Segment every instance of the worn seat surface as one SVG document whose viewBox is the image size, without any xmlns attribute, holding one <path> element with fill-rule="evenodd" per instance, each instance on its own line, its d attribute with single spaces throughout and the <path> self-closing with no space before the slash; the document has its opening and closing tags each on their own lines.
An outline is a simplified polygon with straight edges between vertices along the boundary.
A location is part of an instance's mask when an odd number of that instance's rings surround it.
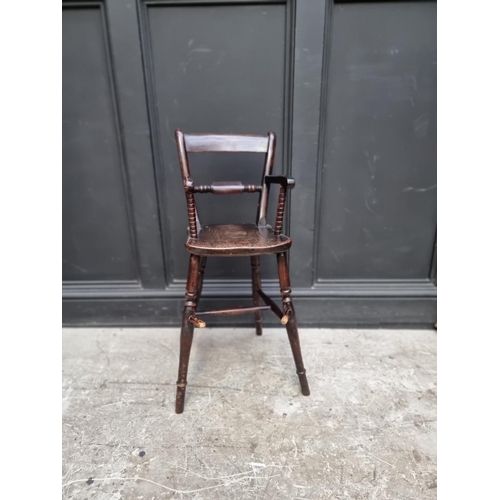
<svg viewBox="0 0 500 500">
<path fill-rule="evenodd" d="M 199 255 L 224 255 L 229 256 L 233 255 L 248 256 L 266 254 L 271 254 L 283 252 L 290 248 L 292 239 L 284 235 L 275 235 L 273 230 L 269 225 L 263 226 L 258 226 L 254 224 L 228 224 L 226 225 L 210 225 L 202 226 L 197 238 L 189 238 L 186 243 L 186 247 L 192 254 Z"/>
</svg>

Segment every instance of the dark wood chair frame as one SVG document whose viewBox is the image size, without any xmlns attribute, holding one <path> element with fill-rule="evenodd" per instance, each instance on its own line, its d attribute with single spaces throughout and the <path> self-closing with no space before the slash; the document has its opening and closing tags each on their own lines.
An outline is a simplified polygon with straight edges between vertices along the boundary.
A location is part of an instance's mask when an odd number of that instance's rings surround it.
<svg viewBox="0 0 500 500">
<path fill-rule="evenodd" d="M 261 311 L 268 310 L 274 312 L 286 328 L 302 392 L 307 397 L 310 393 L 302 357 L 295 313 L 291 295 L 291 288 L 286 251 L 291 245 L 292 239 L 282 234 L 283 222 L 287 191 L 295 186 L 294 180 L 280 175 L 272 175 L 276 146 L 276 135 L 270 131 L 267 136 L 239 135 L 187 134 L 176 129 L 175 134 L 187 206 L 189 227 L 186 247 L 190 254 L 180 341 L 180 355 L 175 408 L 176 413 L 183 413 L 189 360 L 193 337 L 194 327 L 205 327 L 206 323 L 200 317 L 215 315 L 229 315 L 247 313 L 255 313 L 256 335 L 262 335 Z M 197 308 L 202 292 L 204 270 L 208 256 L 251 256 L 253 306 L 198 312 Z M 242 152 L 265 153 L 265 160 L 261 185 L 244 185 L 240 182 L 215 182 L 208 186 L 196 186 L 191 177 L 188 154 L 197 152 Z M 219 195 L 260 192 L 256 225 L 223 225 L 201 226 L 195 201 L 195 193 L 211 193 Z M 283 310 L 262 291 L 260 276 L 260 255 L 276 253 Z M 267 223 L 267 217 L 270 188 L 272 184 L 279 184 L 279 189 L 275 225 L 272 229 Z"/>
</svg>

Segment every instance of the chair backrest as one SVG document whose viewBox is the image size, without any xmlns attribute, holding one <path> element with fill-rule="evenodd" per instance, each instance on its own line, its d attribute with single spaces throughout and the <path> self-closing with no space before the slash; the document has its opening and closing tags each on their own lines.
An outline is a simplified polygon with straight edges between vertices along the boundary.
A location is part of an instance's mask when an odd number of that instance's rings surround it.
<svg viewBox="0 0 500 500">
<path fill-rule="evenodd" d="M 200 228 L 200 224 L 195 199 L 195 193 L 212 193 L 217 195 L 230 194 L 239 194 L 247 192 L 260 192 L 256 224 L 266 225 L 269 196 L 269 188 L 264 181 L 264 178 L 272 173 L 276 146 L 276 135 L 270 131 L 267 136 L 245 135 L 188 134 L 184 134 L 181 130 L 177 129 L 175 133 L 184 188 L 186 196 L 187 204 L 190 238 L 196 238 Z M 260 185 L 244 185 L 240 182 L 215 182 L 210 185 L 196 186 L 191 177 L 188 157 L 188 153 L 198 153 L 201 152 L 223 152 L 260 153 L 265 154 L 262 181 Z"/>
</svg>

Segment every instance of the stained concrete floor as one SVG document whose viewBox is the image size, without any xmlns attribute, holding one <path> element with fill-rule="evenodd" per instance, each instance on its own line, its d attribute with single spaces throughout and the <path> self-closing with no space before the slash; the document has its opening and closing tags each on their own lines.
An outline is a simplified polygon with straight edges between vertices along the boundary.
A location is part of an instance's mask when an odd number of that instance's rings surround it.
<svg viewBox="0 0 500 500">
<path fill-rule="evenodd" d="M 265 329 L 263 337 L 256 337 L 251 329 L 196 329 L 188 381 L 185 412 L 181 415 L 174 414 L 174 397 L 178 355 L 178 329 L 64 329 L 63 334 L 63 499 L 136 500 L 185 499 L 436 499 L 436 331 L 332 330 L 301 329 L 302 345 L 312 396 L 302 397 L 284 329 Z"/>
</svg>

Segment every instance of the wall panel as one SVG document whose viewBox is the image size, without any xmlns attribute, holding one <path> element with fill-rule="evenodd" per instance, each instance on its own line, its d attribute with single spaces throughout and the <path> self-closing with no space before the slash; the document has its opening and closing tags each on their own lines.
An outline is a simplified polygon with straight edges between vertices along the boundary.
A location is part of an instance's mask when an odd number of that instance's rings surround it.
<svg viewBox="0 0 500 500">
<path fill-rule="evenodd" d="M 88 4 L 82 3 L 63 9 L 63 152 L 63 278 L 64 282 L 81 281 L 136 281 L 138 277 L 133 230 L 130 219 L 124 158 L 120 135 L 120 123 L 115 95 L 103 4 L 97 3 Z"/>
<path fill-rule="evenodd" d="M 282 172 L 287 136 L 286 106 L 287 90 L 287 3 L 235 4 L 164 2 L 142 4 L 142 27 L 147 56 L 146 72 L 149 83 L 149 103 L 155 137 L 155 155 L 162 208 L 162 222 L 168 282 L 184 281 L 187 268 L 187 257 L 184 247 L 187 219 L 174 134 L 176 127 L 193 134 L 198 132 L 266 134 L 270 130 L 277 131 L 279 140 L 274 173 Z M 204 154 L 191 154 L 192 175 L 197 184 L 209 184 L 214 180 L 238 180 L 250 184 L 260 183 L 264 156 L 255 154 Z M 258 195 L 246 194 L 241 196 L 219 197 L 197 195 L 197 202 L 202 224 L 218 223 L 255 222 Z M 250 264 L 239 259 L 214 259 L 209 260 L 206 272 L 207 279 L 249 279 Z M 269 263 L 263 261 L 263 272 L 269 274 Z"/>
<path fill-rule="evenodd" d="M 436 219 L 436 4 L 427 2 L 358 3 L 338 4 L 330 11 L 331 18 L 327 63 L 324 134 L 317 221 L 317 280 L 428 280 L 434 248 Z"/>
</svg>

